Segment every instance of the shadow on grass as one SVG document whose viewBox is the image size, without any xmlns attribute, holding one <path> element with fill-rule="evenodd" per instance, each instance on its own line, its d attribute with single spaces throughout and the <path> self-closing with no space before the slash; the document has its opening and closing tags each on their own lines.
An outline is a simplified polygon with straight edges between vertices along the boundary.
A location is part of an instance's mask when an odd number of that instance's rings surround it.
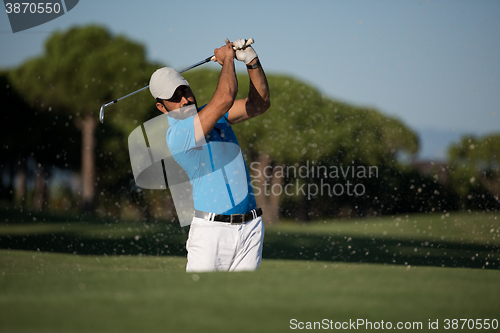
<svg viewBox="0 0 500 333">
<path fill-rule="evenodd" d="M 498 245 L 489 245 L 443 241 L 432 241 L 426 242 L 406 238 L 386 237 L 348 237 L 343 235 L 309 234 L 305 232 L 282 232 L 274 229 L 266 231 L 263 256 L 267 259 L 279 259 L 387 264 L 421 266 L 456 267 L 498 269 L 500 262 L 500 249 Z M 185 243 L 187 239 L 188 228 L 181 228 L 172 224 L 149 224 L 161 227 L 152 229 L 148 232 L 140 232 L 135 236 L 119 237 L 113 234 L 113 226 L 121 225 L 118 223 L 104 224 L 110 230 L 103 233 L 101 228 L 99 238 L 73 232 L 31 233 L 16 235 L 0 235 L 0 248 L 9 249 L 68 253 L 90 255 L 159 255 L 186 256 Z M 96 222 L 86 223 L 91 230 Z"/>
<path fill-rule="evenodd" d="M 264 247 L 264 254 L 266 258 L 349 262 L 425 266 L 455 267 L 499 269 L 500 250 L 498 246 L 459 243 L 442 241 L 426 242 L 404 238 L 382 237 L 354 237 L 315 235 L 308 235 L 301 233 L 288 233 L 284 236 L 281 232 L 267 232 Z"/>
</svg>

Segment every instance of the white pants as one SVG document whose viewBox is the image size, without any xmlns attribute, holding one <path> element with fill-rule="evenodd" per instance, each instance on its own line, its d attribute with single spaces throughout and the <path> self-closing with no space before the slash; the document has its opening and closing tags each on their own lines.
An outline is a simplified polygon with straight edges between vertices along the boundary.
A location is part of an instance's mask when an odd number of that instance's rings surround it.
<svg viewBox="0 0 500 333">
<path fill-rule="evenodd" d="M 194 217 L 190 229 L 186 247 L 188 253 L 187 257 L 188 261 L 186 271 L 191 272 L 230 271 L 243 271 L 256 270 L 261 262 L 264 233 L 264 227 L 261 216 L 245 223 L 232 225 L 228 223 L 220 222 L 216 222 Z"/>
</svg>

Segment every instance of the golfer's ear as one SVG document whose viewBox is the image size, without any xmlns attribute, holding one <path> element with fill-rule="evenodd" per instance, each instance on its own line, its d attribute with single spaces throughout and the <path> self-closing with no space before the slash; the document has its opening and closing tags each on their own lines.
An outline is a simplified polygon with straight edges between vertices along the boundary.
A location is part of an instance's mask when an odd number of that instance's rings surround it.
<svg viewBox="0 0 500 333">
<path fill-rule="evenodd" d="M 165 113 L 167 113 L 168 112 L 162 103 L 157 102 L 156 105 L 157 109 L 162 112 Z"/>
</svg>

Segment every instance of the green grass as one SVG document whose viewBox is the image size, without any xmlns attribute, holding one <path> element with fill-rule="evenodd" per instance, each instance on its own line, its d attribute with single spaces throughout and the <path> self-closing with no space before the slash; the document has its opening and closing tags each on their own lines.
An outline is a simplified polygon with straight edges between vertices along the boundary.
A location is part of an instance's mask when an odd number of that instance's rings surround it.
<svg viewBox="0 0 500 333">
<path fill-rule="evenodd" d="M 275 258 L 286 259 L 331 260 L 345 262 L 361 262 L 427 266 L 485 268 L 500 268 L 500 219 L 498 213 L 487 213 L 483 212 L 461 213 L 454 212 L 442 214 L 420 214 L 346 220 L 326 220 L 307 223 L 286 222 L 267 228 L 266 237 L 268 256 Z"/>
<path fill-rule="evenodd" d="M 188 274 L 184 272 L 185 259 L 178 257 L 120 256 L 89 256 L 2 250 L 0 256 L 0 332 L 234 332 L 288 332 L 291 318 L 306 322 L 327 319 L 338 321 L 364 319 L 374 322 L 389 321 L 395 324 L 400 321 L 422 322 L 425 326 L 431 320 L 450 318 L 499 318 L 500 272 L 496 270 L 486 270 L 343 263 L 272 260 L 264 260 L 257 272 Z"/>
<path fill-rule="evenodd" d="M 340 233 L 355 236 L 410 238 L 425 241 L 437 241 L 441 240 L 466 243 L 487 244 L 500 244 L 500 214 L 480 212 L 464 213 L 450 212 L 452 213 L 421 214 L 405 215 L 390 217 L 370 218 L 347 220 L 347 222 L 335 221 L 318 221 L 308 224 L 301 224 L 290 222 L 278 225 L 280 230 L 297 231 L 313 233 Z"/>
<path fill-rule="evenodd" d="M 110 221 L 30 217 L 19 224 L 19 217 L 11 214 L 0 223 L 0 288 L 0 332 L 290 332 L 290 319 L 311 322 L 327 319 L 339 322 L 361 319 L 377 322 L 422 322 L 426 331 L 429 320 L 439 319 L 440 331 L 444 331 L 444 319 L 500 319 L 500 221 L 494 213 L 451 213 L 402 216 L 341 221 L 319 221 L 303 224 L 285 222 L 266 227 L 264 259 L 257 272 L 186 274 L 184 244 L 188 230 L 162 223 L 117 223 Z"/>
<path fill-rule="evenodd" d="M 266 227 L 264 257 L 271 259 L 288 259 L 387 264 L 450 267 L 489 268 L 498 268 L 500 264 L 500 220 L 497 213 L 453 213 L 442 214 L 417 214 L 409 216 L 384 217 L 347 220 L 323 220 L 307 223 L 286 222 Z M 26 215 L 18 216 L 9 211 L 9 216 L 0 222 L 0 248 L 8 249 L 33 250 L 79 254 L 100 255 L 104 254 L 113 255 L 130 254 L 186 256 L 185 245 L 188 229 L 179 227 L 174 224 L 156 223 L 129 223 L 89 219 L 61 218 L 52 220 L 48 217 Z"/>
</svg>

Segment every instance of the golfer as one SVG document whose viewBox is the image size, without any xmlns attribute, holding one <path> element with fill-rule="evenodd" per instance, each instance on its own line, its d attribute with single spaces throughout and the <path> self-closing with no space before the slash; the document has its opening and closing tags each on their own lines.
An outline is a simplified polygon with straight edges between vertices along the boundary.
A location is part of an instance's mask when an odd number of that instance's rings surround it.
<svg viewBox="0 0 500 333">
<path fill-rule="evenodd" d="M 270 98 L 267 80 L 256 53 L 252 46 L 245 47 L 245 40 L 241 39 L 214 50 L 215 61 L 222 66 L 216 90 L 209 103 L 198 109 L 195 97 L 187 81 L 174 69 L 165 67 L 157 70 L 152 76 L 150 82 L 150 91 L 157 102 L 156 107 L 162 112 L 168 114 L 169 127 L 166 137 L 167 145 L 175 160 L 187 174 L 193 188 L 194 216 L 192 221 L 186 246 L 188 254 L 186 271 L 191 272 L 256 270 L 261 262 L 264 231 L 261 208 L 257 208 L 248 170 L 236 137 L 231 126 L 262 114 L 270 107 Z M 250 82 L 250 87 L 247 98 L 235 100 L 238 86 L 235 70 L 235 58 L 246 64 Z"/>
</svg>

